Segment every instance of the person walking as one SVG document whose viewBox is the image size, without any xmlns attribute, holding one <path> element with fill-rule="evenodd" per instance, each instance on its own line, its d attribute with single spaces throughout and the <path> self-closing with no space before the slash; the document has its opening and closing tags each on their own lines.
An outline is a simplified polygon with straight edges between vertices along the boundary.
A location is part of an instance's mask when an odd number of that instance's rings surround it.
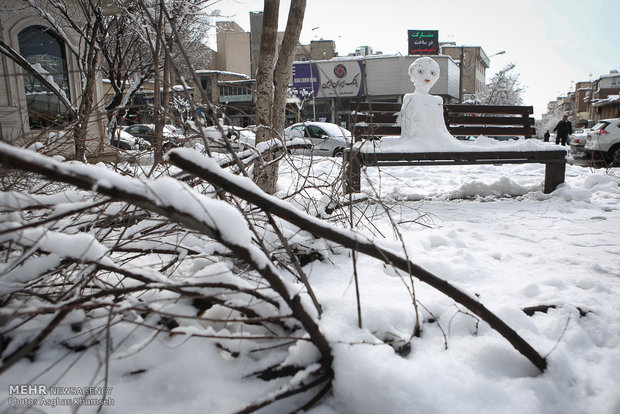
<svg viewBox="0 0 620 414">
<path fill-rule="evenodd" d="M 572 133 L 573 131 L 571 122 L 568 119 L 567 115 L 564 115 L 561 121 L 559 121 L 553 131 L 557 133 L 555 142 L 557 146 L 561 142 L 561 146 L 565 146 L 567 141 L 568 135 Z"/>
<path fill-rule="evenodd" d="M 547 130 L 544 135 L 544 142 L 549 142 L 550 137 L 550 133 L 549 130 Z"/>
</svg>

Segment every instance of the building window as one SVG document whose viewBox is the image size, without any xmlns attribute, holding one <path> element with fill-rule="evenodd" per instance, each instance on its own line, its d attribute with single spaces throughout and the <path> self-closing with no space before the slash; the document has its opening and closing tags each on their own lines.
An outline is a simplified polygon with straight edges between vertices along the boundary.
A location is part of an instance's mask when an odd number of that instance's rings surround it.
<svg viewBox="0 0 620 414">
<path fill-rule="evenodd" d="M 20 54 L 40 73 L 44 75 L 50 83 L 55 84 L 70 100 L 68 74 L 64 41 L 50 29 L 42 26 L 30 26 L 19 32 L 18 37 Z M 30 127 L 35 128 L 47 127 L 60 124 L 66 121 L 67 108 L 60 100 L 57 95 L 45 86 L 35 77 L 24 71 L 24 81 L 26 98 Z"/>
</svg>

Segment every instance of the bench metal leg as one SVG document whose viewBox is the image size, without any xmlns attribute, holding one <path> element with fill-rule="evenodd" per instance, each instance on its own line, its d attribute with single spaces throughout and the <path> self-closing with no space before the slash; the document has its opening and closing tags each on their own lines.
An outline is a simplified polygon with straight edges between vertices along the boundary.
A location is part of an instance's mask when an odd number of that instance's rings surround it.
<svg viewBox="0 0 620 414">
<path fill-rule="evenodd" d="M 554 162 L 545 164 L 545 172 L 544 193 L 548 194 L 554 191 L 557 187 L 559 185 L 565 181 L 566 162 Z"/>
<path fill-rule="evenodd" d="M 360 155 L 358 151 L 346 151 L 343 156 L 345 165 L 344 166 L 344 190 L 346 194 L 351 193 L 359 192 L 361 188 L 361 164 Z"/>
</svg>

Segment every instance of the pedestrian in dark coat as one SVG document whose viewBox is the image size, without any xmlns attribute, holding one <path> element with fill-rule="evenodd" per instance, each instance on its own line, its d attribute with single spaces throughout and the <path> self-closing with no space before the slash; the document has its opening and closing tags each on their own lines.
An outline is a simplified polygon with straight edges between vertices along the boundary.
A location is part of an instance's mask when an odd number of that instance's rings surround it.
<svg viewBox="0 0 620 414">
<path fill-rule="evenodd" d="M 544 135 L 544 142 L 549 142 L 550 137 L 550 133 L 549 130 L 547 130 Z"/>
<path fill-rule="evenodd" d="M 567 141 L 568 135 L 573 132 L 572 125 L 570 121 L 568 121 L 568 118 L 565 114 L 562 119 L 556 126 L 553 131 L 555 132 L 557 131 L 556 139 L 555 143 L 559 145 L 560 141 L 562 146 L 565 146 Z"/>
</svg>

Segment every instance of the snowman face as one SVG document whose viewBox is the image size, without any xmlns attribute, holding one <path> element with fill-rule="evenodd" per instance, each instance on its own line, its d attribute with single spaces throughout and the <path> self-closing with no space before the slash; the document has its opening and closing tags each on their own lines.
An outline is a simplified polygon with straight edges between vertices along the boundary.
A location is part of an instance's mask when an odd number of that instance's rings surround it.
<svg viewBox="0 0 620 414">
<path fill-rule="evenodd" d="M 430 89 L 436 82 L 439 78 L 440 71 L 439 66 L 433 59 L 427 57 L 423 57 L 418 59 L 410 65 L 409 70 L 410 79 L 414 83 L 416 92 L 427 94 Z"/>
</svg>

